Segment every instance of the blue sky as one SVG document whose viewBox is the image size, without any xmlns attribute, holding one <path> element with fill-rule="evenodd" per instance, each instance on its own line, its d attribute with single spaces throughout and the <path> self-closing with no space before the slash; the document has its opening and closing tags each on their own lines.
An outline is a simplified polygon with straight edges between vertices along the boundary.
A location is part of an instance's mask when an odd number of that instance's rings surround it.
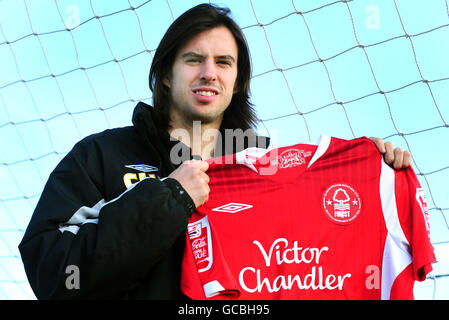
<svg viewBox="0 0 449 320">
<path fill-rule="evenodd" d="M 447 0 L 428 0 L 424 5 L 419 0 L 357 0 L 346 3 L 339 1 L 292 1 L 235 0 L 217 2 L 229 7 L 248 40 L 253 63 L 252 99 L 261 122 L 257 129 L 260 134 L 271 136 L 278 147 L 301 142 L 315 142 L 321 133 L 347 139 L 362 136 L 375 136 L 385 138 L 397 146 L 412 151 L 414 168 L 426 193 L 430 211 L 431 233 L 440 262 L 435 265 L 433 275 L 449 274 L 449 192 L 446 184 L 449 179 L 449 40 L 449 13 Z M 34 297 L 27 283 L 17 248 L 49 173 L 76 142 L 87 135 L 112 127 L 129 125 L 136 101 L 151 103 L 151 93 L 148 87 L 148 73 L 155 48 L 173 19 L 200 1 L 171 0 L 133 1 L 122 0 L 108 1 L 33 1 L 1 0 L 0 8 L 0 180 L 0 299 L 26 299 Z M 416 285 L 416 298 L 449 298 L 449 277 L 439 277 Z"/>
</svg>

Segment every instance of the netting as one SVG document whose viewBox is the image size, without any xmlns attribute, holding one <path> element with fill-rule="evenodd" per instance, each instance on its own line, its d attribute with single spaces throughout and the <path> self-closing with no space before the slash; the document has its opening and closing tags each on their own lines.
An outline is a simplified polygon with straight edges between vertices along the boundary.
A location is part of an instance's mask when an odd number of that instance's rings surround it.
<svg viewBox="0 0 449 320">
<path fill-rule="evenodd" d="M 286 145 L 302 142 L 315 142 L 320 133 L 347 139 L 362 136 L 380 137 L 412 152 L 414 169 L 427 195 L 430 217 L 431 235 L 438 260 L 427 280 L 414 286 L 417 299 L 449 299 L 449 192 L 445 184 L 449 181 L 449 63 L 449 8 L 447 0 L 417 1 L 404 0 L 388 1 L 292 1 L 232 0 L 217 3 L 229 7 L 248 40 L 253 63 L 252 100 L 260 118 L 258 133 L 271 136 L 275 144 Z M 199 1 L 78 1 L 76 5 L 68 1 L 25 1 L 3 0 L 0 4 L 0 210 L 0 299 L 35 299 L 29 286 L 17 248 L 50 172 L 79 139 L 108 128 L 130 125 L 133 108 L 138 101 L 151 102 L 151 93 L 148 88 L 148 73 L 154 52 L 163 34 L 174 19 Z"/>
</svg>

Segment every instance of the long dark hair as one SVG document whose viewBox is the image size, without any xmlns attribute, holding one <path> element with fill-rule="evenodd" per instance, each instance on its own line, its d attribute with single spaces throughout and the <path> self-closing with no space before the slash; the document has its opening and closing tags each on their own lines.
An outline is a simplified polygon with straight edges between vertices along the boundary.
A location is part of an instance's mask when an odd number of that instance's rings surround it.
<svg viewBox="0 0 449 320">
<path fill-rule="evenodd" d="M 173 65 L 176 54 L 181 47 L 198 34 L 202 32 L 216 27 L 223 26 L 227 27 L 233 35 L 236 41 L 238 49 L 238 73 L 236 82 L 238 90 L 233 96 L 230 104 L 224 113 L 221 129 L 240 129 L 245 130 L 254 127 L 257 121 L 257 117 L 249 98 L 250 93 L 251 64 L 247 42 L 239 26 L 229 17 L 230 9 L 219 7 L 209 4 L 200 4 L 188 10 L 174 21 L 165 34 L 160 43 L 154 56 L 149 75 L 149 85 L 153 93 L 154 115 L 155 119 L 159 124 L 167 129 L 169 126 L 169 88 L 163 84 L 163 78 L 169 74 Z"/>
</svg>

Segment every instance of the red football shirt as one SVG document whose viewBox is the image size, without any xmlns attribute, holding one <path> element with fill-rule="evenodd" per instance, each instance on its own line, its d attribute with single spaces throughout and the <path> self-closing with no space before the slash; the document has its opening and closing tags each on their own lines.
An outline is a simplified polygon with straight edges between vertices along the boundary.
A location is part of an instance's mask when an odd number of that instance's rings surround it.
<svg viewBox="0 0 449 320">
<path fill-rule="evenodd" d="M 412 299 L 414 280 L 423 281 L 436 258 L 430 240 L 427 209 L 423 191 L 411 167 L 397 172 L 386 165 L 373 143 L 367 138 L 345 140 L 322 136 L 318 146 L 301 144 L 270 150 L 251 148 L 231 156 L 213 159 L 207 172 L 210 178 L 210 199 L 192 215 L 188 225 L 182 271 L 182 292 L 193 299 Z"/>
</svg>

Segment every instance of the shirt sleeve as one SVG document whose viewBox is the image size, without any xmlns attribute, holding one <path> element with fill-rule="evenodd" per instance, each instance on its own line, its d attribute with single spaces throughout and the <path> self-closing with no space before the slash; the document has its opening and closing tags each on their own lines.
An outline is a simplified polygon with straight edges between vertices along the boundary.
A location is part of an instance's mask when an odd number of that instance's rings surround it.
<svg viewBox="0 0 449 320">
<path fill-rule="evenodd" d="M 238 298 L 240 294 L 239 288 L 237 282 L 233 276 L 223 255 L 218 237 L 214 234 L 212 226 L 209 221 L 207 216 L 201 217 L 196 212 L 192 217 L 186 231 L 186 242 L 182 266 L 182 272 L 181 289 L 184 294 L 193 299 L 229 299 Z"/>
<path fill-rule="evenodd" d="M 414 279 L 420 281 L 424 281 L 427 275 L 432 269 L 432 263 L 436 261 L 433 247 L 431 243 L 428 210 L 424 192 L 412 167 L 403 170 L 395 171 L 396 179 L 395 190 L 400 224 L 409 243 L 412 259 L 412 271 Z"/>
</svg>

